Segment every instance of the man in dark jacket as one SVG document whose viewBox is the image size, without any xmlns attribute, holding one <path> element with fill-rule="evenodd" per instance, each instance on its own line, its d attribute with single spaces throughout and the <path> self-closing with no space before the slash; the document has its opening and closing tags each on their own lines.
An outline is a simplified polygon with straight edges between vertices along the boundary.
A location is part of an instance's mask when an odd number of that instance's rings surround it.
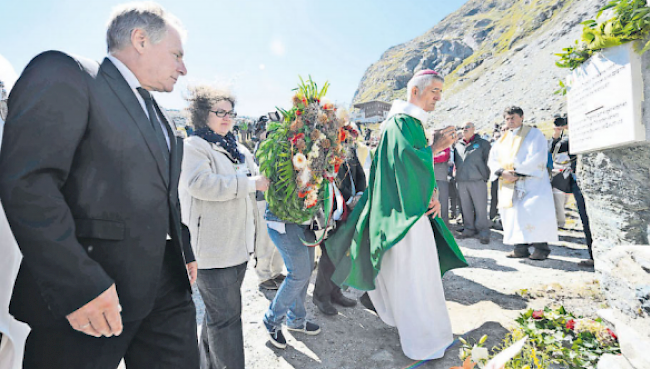
<svg viewBox="0 0 650 369">
<path fill-rule="evenodd" d="M 574 195 L 583 227 L 590 258 L 579 263 L 580 266 L 593 267 L 594 263 L 592 248 L 593 241 L 590 228 L 588 214 L 587 216 L 585 201 L 580 188 L 575 178 L 575 175 L 577 167 L 577 155 L 569 155 L 571 162 L 571 172 L 570 181 L 571 191 Z M 556 117 L 554 121 L 555 125 L 551 143 L 550 152 L 554 154 L 561 153 L 569 153 L 569 143 L 568 139 L 563 139 L 563 133 L 568 125 L 568 121 L 566 118 Z"/>
<path fill-rule="evenodd" d="M 491 147 L 490 143 L 475 134 L 475 127 L 473 123 L 469 122 L 463 126 L 463 139 L 456 143 L 454 150 L 454 161 L 456 168 L 456 181 L 462 210 L 464 229 L 458 238 L 466 238 L 478 236 L 482 244 L 487 244 L 491 241 L 489 231 L 491 224 L 488 217 L 487 208 L 487 181 L 489 177 L 489 169 L 487 163 Z"/>
<path fill-rule="evenodd" d="M 116 368 L 123 357 L 128 368 L 195 368 L 199 366 L 196 330 L 196 312 L 191 296 L 189 273 L 193 282 L 196 278 L 197 266 L 189 244 L 189 231 L 181 223 L 178 190 L 183 141 L 174 134 L 171 120 L 157 104 L 150 91 L 171 92 L 178 78 L 186 74 L 183 58 L 182 29 L 178 21 L 155 3 L 131 3 L 115 11 L 107 29 L 108 55 L 101 64 L 55 51 L 46 52 L 31 60 L 12 90 L 0 157 L 0 196 L 10 225 L 23 255 L 10 306 L 10 314 L 31 327 L 24 354 L 23 368 Z"/>
<path fill-rule="evenodd" d="M 318 265 L 317 277 L 314 288 L 313 297 L 313 302 L 319 309 L 323 313 L 327 315 L 336 315 L 339 311 L 331 304 L 333 302 L 345 307 L 351 307 L 356 305 L 356 301 L 348 298 L 343 295 L 340 288 L 332 282 L 331 278 L 335 268 L 327 253 L 326 248 L 321 244 L 322 255 Z M 366 188 L 366 179 L 364 171 L 354 148 L 353 148 L 343 164 L 341 166 L 337 175 L 336 184 L 339 189 L 349 212 L 355 206 L 360 196 Z M 344 221 L 347 214 L 345 210 L 342 219 L 337 220 L 337 224 Z"/>
</svg>

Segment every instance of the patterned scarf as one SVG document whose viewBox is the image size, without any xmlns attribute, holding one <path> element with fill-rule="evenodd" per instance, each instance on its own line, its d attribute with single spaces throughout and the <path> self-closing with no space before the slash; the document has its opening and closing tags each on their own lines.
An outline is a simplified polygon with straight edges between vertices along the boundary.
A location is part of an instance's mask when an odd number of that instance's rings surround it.
<svg viewBox="0 0 650 369">
<path fill-rule="evenodd" d="M 195 130 L 194 135 L 202 138 L 211 143 L 218 145 L 229 153 L 229 159 L 235 163 L 240 163 L 240 164 L 245 162 L 245 156 L 238 150 L 236 138 L 232 132 L 228 132 L 225 137 L 221 135 L 216 133 L 207 127 L 203 127 Z"/>
</svg>

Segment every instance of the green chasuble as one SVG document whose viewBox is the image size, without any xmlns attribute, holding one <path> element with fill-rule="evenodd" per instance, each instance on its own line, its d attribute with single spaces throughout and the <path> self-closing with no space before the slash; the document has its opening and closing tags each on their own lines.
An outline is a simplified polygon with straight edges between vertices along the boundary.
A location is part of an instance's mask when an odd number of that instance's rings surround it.
<svg viewBox="0 0 650 369">
<path fill-rule="evenodd" d="M 423 126 L 420 121 L 406 114 L 397 114 L 388 119 L 371 167 L 368 187 L 346 222 L 335 231 L 325 242 L 328 254 L 336 267 L 332 280 L 338 285 L 343 287 L 347 286 L 362 290 L 373 290 L 375 286 L 375 278 L 379 272 L 384 253 L 404 238 L 413 225 L 428 211 L 428 205 L 436 186 L 432 151 L 427 142 Z M 435 238 L 438 252 L 437 256 L 442 274 L 451 269 L 468 265 L 450 231 L 439 217 L 434 218 L 429 217 Z"/>
</svg>

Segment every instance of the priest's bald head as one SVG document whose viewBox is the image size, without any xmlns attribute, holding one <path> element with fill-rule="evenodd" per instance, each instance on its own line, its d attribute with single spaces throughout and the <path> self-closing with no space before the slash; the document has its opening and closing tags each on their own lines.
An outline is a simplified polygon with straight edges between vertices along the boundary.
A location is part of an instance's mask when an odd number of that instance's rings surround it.
<svg viewBox="0 0 650 369">
<path fill-rule="evenodd" d="M 435 71 L 427 69 L 428 70 L 422 70 L 416 73 L 407 84 L 408 101 L 428 112 L 433 111 L 437 102 L 441 100 L 441 96 L 444 82 L 444 78 Z"/>
</svg>

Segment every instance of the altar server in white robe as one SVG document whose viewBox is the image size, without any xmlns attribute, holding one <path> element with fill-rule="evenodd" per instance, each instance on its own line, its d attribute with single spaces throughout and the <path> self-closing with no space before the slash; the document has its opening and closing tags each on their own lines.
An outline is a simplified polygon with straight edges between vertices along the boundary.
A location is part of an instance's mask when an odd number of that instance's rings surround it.
<svg viewBox="0 0 650 369">
<path fill-rule="evenodd" d="M 546 139 L 540 130 L 523 124 L 524 114 L 522 109 L 514 105 L 505 109 L 504 116 L 507 131 L 492 148 L 488 162 L 492 176 L 490 180 L 499 179 L 499 210 L 503 224 L 505 244 L 514 245 L 514 251 L 507 256 L 513 258 L 529 258 L 533 260 L 545 260 L 551 252 L 547 242 L 558 242 L 557 225 L 553 197 L 547 167 L 548 156 Z M 530 247 L 535 248 L 531 256 L 529 251 Z"/>
</svg>

